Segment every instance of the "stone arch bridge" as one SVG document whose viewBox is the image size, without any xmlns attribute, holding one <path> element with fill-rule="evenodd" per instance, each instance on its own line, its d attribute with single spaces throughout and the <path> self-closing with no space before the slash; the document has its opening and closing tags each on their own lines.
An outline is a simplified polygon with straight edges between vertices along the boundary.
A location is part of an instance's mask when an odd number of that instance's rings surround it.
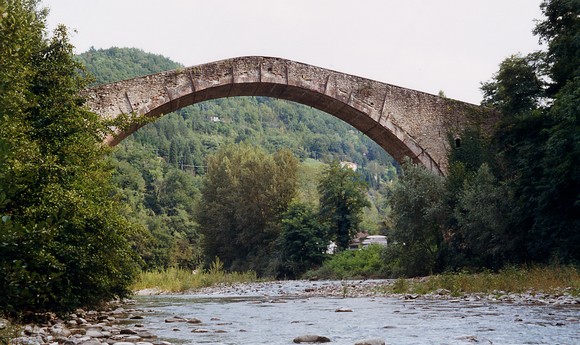
<svg viewBox="0 0 580 345">
<path fill-rule="evenodd" d="M 466 125 L 481 123 L 489 118 L 490 111 L 478 106 L 450 99 L 280 58 L 255 56 L 234 58 L 155 74 L 103 85 L 87 90 L 85 94 L 88 108 L 104 117 L 114 118 L 121 114 L 133 114 L 135 122 L 123 130 L 117 130 L 116 135 L 105 139 L 109 145 L 115 145 L 141 127 L 146 122 L 138 120 L 140 116 L 157 118 L 186 106 L 213 99 L 237 96 L 263 96 L 289 100 L 313 107 L 341 119 L 359 130 L 377 143 L 399 162 L 405 157 L 409 157 L 416 163 L 422 164 L 435 173 L 445 175 L 447 168 L 447 155 L 449 148 L 449 135 L 456 137 Z"/>
</svg>

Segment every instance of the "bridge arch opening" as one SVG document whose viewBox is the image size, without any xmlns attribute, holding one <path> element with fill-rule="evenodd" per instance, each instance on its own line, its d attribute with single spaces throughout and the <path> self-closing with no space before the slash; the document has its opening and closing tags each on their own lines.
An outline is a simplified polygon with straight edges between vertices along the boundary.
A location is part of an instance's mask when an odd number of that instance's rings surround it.
<svg viewBox="0 0 580 345">
<path fill-rule="evenodd" d="M 183 158 L 188 150 L 187 157 L 191 157 L 190 153 L 195 153 L 195 166 L 204 166 L 199 157 L 212 153 L 223 143 L 248 143 L 259 145 L 271 153 L 287 147 L 300 160 L 311 158 L 325 162 L 336 160 L 352 162 L 356 168 L 364 167 L 370 162 L 374 172 L 377 168 L 376 164 L 385 167 L 384 175 L 387 180 L 394 177 L 395 173 L 399 168 L 392 156 L 370 138 L 349 124 L 329 114 L 298 103 L 270 97 L 241 96 L 210 100 L 185 107 L 145 125 L 131 135 L 136 135 L 136 140 L 143 143 L 148 142 L 157 147 L 164 147 L 160 143 L 166 140 L 166 147 L 156 151 L 158 155 L 170 160 L 169 147 L 176 141 L 175 149 L 180 160 L 188 161 L 192 160 Z M 185 142 L 182 135 L 187 132 L 190 137 L 193 132 L 199 132 L 196 139 Z M 174 137 L 160 134 L 168 131 L 177 133 Z M 295 127 L 299 134 L 291 133 Z M 225 140 L 216 140 L 217 136 Z M 262 135 L 267 130 L 269 135 Z M 179 165 L 181 161 L 172 162 Z M 182 163 L 188 165 L 192 163 Z"/>
</svg>

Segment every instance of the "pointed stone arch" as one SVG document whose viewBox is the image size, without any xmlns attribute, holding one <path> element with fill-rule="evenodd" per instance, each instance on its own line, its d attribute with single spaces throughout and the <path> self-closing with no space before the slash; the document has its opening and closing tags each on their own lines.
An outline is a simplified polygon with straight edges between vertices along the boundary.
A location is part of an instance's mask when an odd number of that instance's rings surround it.
<svg viewBox="0 0 580 345">
<path fill-rule="evenodd" d="M 213 99 L 238 96 L 262 96 L 288 100 L 313 107 L 341 119 L 359 130 L 377 143 L 399 162 L 406 156 L 423 165 L 437 174 L 444 175 L 447 170 L 447 152 L 449 148 L 448 135 L 456 137 L 466 125 L 482 121 L 490 111 L 479 106 L 305 64 L 279 58 L 254 56 L 235 58 L 169 71 L 99 86 L 86 91 L 87 107 L 104 117 L 114 118 L 120 114 L 129 114 L 157 118 L 186 106 Z M 107 144 L 116 145 L 143 125 L 137 121 L 128 128 L 107 139 Z"/>
</svg>

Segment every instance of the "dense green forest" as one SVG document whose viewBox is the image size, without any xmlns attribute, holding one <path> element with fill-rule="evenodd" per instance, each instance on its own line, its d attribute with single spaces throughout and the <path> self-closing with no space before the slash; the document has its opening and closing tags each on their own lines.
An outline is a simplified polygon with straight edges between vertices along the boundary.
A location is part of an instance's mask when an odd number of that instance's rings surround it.
<svg viewBox="0 0 580 345">
<path fill-rule="evenodd" d="M 135 243 L 148 269 L 177 266 L 194 268 L 203 263 L 202 232 L 206 238 L 218 235 L 207 231 L 208 225 L 197 227 L 194 215 L 197 208 L 211 211 L 198 202 L 209 156 L 225 145 L 242 143 L 259 148 L 272 155 L 284 148 L 300 161 L 297 198 L 314 206 L 318 205 L 317 180 L 325 164 L 336 160 L 354 162 L 369 186 L 367 194 L 373 205 L 365 210 L 360 228 L 371 233 L 379 232 L 386 214 L 385 185 L 397 175 L 396 162 L 380 147 L 353 127 L 329 115 L 308 107 L 287 101 L 260 97 L 239 97 L 209 101 L 181 109 L 143 127 L 120 144 L 113 156 L 118 167 L 115 179 L 122 190 L 128 216 L 148 229 L 146 237 Z M 105 83 L 180 67 L 180 65 L 161 56 L 146 53 L 135 48 L 111 48 L 104 50 L 90 50 L 76 57 L 86 66 L 87 72 L 94 78 L 96 84 Z M 219 250 L 220 256 L 228 268 L 249 269 L 253 266 L 232 264 L 241 260 L 243 255 L 237 260 L 225 260 L 225 250 Z M 207 251 L 210 262 L 217 252 Z M 239 221 L 239 226 L 246 223 Z"/>
</svg>

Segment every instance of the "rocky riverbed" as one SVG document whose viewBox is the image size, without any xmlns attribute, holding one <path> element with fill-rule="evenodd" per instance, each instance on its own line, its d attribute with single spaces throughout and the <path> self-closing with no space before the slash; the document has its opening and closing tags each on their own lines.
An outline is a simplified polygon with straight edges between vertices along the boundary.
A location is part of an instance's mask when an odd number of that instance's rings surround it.
<svg viewBox="0 0 580 345">
<path fill-rule="evenodd" d="M 8 344 L 21 345 L 96 345 L 100 344 L 119 345 L 170 345 L 170 342 L 158 339 L 155 324 L 143 322 L 145 318 L 158 320 L 154 322 L 167 324 L 172 330 L 186 329 L 192 333 L 226 332 L 222 327 L 227 327 L 228 322 L 220 321 L 220 314 L 207 320 L 201 320 L 188 315 L 154 316 L 153 308 L 137 307 L 134 301 L 127 301 L 111 303 L 107 308 L 101 311 L 86 311 L 80 309 L 62 319 L 50 314 L 40 322 L 24 326 L 21 336 L 10 340 Z M 556 293 L 549 294 L 532 292 L 517 294 L 495 291 L 491 293 L 479 294 L 452 295 L 449 291 L 441 289 L 425 295 L 411 294 L 389 294 L 387 287 L 396 282 L 389 280 L 363 281 L 273 282 L 238 284 L 232 286 L 220 285 L 188 292 L 183 295 L 212 299 L 217 298 L 242 298 L 246 301 L 254 301 L 271 305 L 288 301 L 328 298 L 336 300 L 370 300 L 384 298 L 421 303 L 431 301 L 440 301 L 459 304 L 540 305 L 569 307 L 580 311 L 580 298 L 572 295 L 570 289 L 563 289 Z M 300 342 L 323 341 L 330 340 L 325 334 L 296 334 L 290 341 Z M 372 338 L 349 343 L 372 344 L 382 344 L 384 339 Z M 161 290 L 143 290 L 136 295 L 151 295 L 162 294 Z M 564 320 L 566 324 L 579 324 L 577 316 Z M 337 308 L 335 312 L 353 312 L 348 308 Z M 7 322 L 0 319 L 0 329 Z M 8 343 L 7 339 L 3 339 L 3 343 Z"/>
<path fill-rule="evenodd" d="M 494 291 L 490 293 L 452 294 L 449 290 L 441 289 L 426 294 L 394 293 L 389 292 L 396 280 L 350 280 L 346 281 L 314 281 L 310 282 L 298 281 L 284 281 L 245 283 L 230 285 L 225 284 L 183 292 L 182 294 L 191 294 L 207 296 L 262 296 L 303 298 L 316 297 L 349 297 L 353 298 L 368 297 L 391 297 L 403 299 L 452 300 L 461 300 L 470 301 L 483 300 L 493 302 L 503 302 L 517 304 L 575 305 L 580 305 L 580 296 L 573 296 L 571 288 L 565 288 L 553 293 L 548 293 L 529 291 L 522 293 L 511 293 L 503 291 Z M 159 289 L 147 289 L 135 292 L 139 295 L 146 295 L 169 294 Z"/>
<path fill-rule="evenodd" d="M 99 311 L 86 311 L 81 308 L 61 319 L 52 313 L 36 316 L 41 320 L 33 324 L 28 324 L 22 327 L 21 336 L 11 339 L 2 339 L 2 344 L 19 345 L 40 345 L 44 344 L 85 345 L 109 344 L 124 345 L 170 345 L 171 343 L 158 340 L 156 335 L 143 327 L 139 322 L 147 314 L 147 310 L 131 308 L 134 301 L 126 300 L 121 302 L 112 302 L 106 309 Z M 0 318 L 0 329 L 8 326 L 8 321 Z"/>
</svg>

